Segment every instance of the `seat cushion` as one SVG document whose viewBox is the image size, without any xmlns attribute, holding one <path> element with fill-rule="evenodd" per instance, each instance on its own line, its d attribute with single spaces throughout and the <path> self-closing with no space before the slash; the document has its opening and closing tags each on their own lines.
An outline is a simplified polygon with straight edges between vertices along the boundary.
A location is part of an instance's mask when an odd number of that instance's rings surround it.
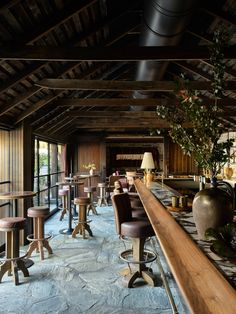
<svg viewBox="0 0 236 314">
<path fill-rule="evenodd" d="M 34 218 L 37 217 L 47 217 L 45 216 L 49 215 L 50 210 L 49 209 L 47 206 L 36 206 L 28 208 L 27 214 L 29 218 L 30 217 Z"/>
<path fill-rule="evenodd" d="M 94 186 L 86 186 L 88 187 L 84 187 L 84 192 L 89 193 L 91 193 L 96 191 L 96 187 Z"/>
<path fill-rule="evenodd" d="M 26 219 L 22 217 L 5 217 L 0 219 L 0 228 L 1 230 L 6 229 L 16 229 L 14 228 L 20 229 L 24 229 L 26 221 Z"/>
<path fill-rule="evenodd" d="M 79 205 L 89 205 L 91 201 L 89 197 L 78 197 L 74 199 L 74 204 Z"/>
<path fill-rule="evenodd" d="M 136 238 L 144 238 L 152 236 L 156 235 L 155 234 L 152 227 L 150 223 L 147 219 L 143 219 L 133 218 L 132 221 L 127 222 L 123 222 L 121 225 L 121 235 L 124 236 Z"/>
<path fill-rule="evenodd" d="M 60 196 L 64 196 L 68 195 L 68 191 L 65 189 L 59 189 L 58 194 Z"/>
</svg>

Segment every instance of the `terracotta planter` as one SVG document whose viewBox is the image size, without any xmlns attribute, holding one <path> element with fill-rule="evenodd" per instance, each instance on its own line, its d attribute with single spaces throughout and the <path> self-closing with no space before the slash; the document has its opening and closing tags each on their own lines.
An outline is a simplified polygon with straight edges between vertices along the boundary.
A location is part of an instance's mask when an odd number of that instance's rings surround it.
<svg viewBox="0 0 236 314">
<path fill-rule="evenodd" d="M 197 193 L 194 198 L 192 207 L 193 213 L 193 217 L 196 227 L 199 239 L 205 239 L 205 233 L 206 229 L 211 227 L 213 228 L 217 228 L 224 225 L 229 222 L 233 221 L 233 203 L 232 199 L 228 193 L 221 189 L 216 187 L 212 187 L 214 188 L 204 189 Z"/>
</svg>

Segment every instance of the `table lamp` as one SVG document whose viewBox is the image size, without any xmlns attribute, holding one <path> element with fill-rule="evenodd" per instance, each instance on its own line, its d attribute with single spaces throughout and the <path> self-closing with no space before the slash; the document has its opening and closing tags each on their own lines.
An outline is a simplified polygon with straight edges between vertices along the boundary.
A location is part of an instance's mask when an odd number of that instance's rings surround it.
<svg viewBox="0 0 236 314">
<path fill-rule="evenodd" d="M 152 169 L 156 169 L 155 168 L 153 157 L 151 152 L 145 152 L 143 156 L 142 164 L 141 165 L 141 169 L 145 169 L 145 182 L 148 184 L 153 181 L 153 178 L 154 176 L 152 172 Z"/>
</svg>

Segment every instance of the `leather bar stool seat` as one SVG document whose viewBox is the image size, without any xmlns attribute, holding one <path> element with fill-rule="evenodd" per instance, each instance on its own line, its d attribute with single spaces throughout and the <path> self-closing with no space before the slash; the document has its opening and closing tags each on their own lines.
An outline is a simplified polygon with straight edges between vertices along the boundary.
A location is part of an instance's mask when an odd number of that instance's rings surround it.
<svg viewBox="0 0 236 314">
<path fill-rule="evenodd" d="M 155 234 L 151 225 L 149 221 L 145 219 L 141 220 L 137 218 L 132 218 L 132 220 L 127 222 L 123 222 L 121 225 L 121 234 L 123 234 L 129 237 L 134 238 L 142 238 L 151 237 L 155 235 Z"/>
<path fill-rule="evenodd" d="M 28 208 L 27 215 L 28 217 L 33 218 L 33 234 L 30 235 L 26 238 L 31 242 L 27 251 L 27 255 L 29 258 L 34 250 L 35 250 L 40 253 L 40 259 L 44 261 L 44 252 L 43 248 L 47 248 L 48 254 L 52 254 L 53 253 L 48 241 L 51 237 L 51 235 L 46 235 L 45 237 L 44 230 L 44 220 L 49 214 L 49 208 L 46 206 L 34 206 L 36 207 L 32 207 Z"/>
<path fill-rule="evenodd" d="M 125 284 L 128 288 L 131 288 L 137 278 L 143 278 L 149 285 L 156 286 L 156 277 L 153 273 L 151 269 L 146 267 L 146 264 L 154 261 L 157 257 L 155 253 L 151 251 L 144 248 L 146 239 L 151 237 L 155 235 L 152 227 L 148 219 L 142 218 L 136 218 L 132 217 L 132 210 L 128 193 L 121 193 L 119 194 L 114 194 L 112 197 L 112 203 L 115 215 L 116 230 L 121 238 L 129 238 L 132 242 L 132 248 L 124 251 L 120 255 L 121 259 L 125 261 L 129 264 L 133 264 L 135 266 L 134 269 L 128 268 L 125 272 L 124 280 Z"/>
<path fill-rule="evenodd" d="M 21 217 L 7 217 L 0 219 L 0 231 L 5 232 L 6 246 L 5 257 L 0 259 L 1 263 L 0 264 L 0 283 L 3 276 L 8 271 L 8 276 L 12 275 L 15 285 L 19 285 L 19 279 L 18 272 L 20 269 L 23 273 L 24 277 L 28 277 L 29 275 L 28 269 L 26 268 L 24 260 L 23 260 L 26 255 L 20 257 L 20 252 L 19 248 L 20 246 L 19 241 L 19 236 L 20 230 L 25 229 L 26 219 Z"/>
<path fill-rule="evenodd" d="M 100 208 L 103 204 L 106 206 L 108 206 L 107 195 L 107 187 L 105 182 L 101 182 L 100 184 L 99 182 L 97 186 L 99 191 L 98 196 L 98 200 L 97 204 Z"/>
<path fill-rule="evenodd" d="M 84 187 L 84 192 L 87 193 L 87 196 L 90 200 L 90 202 L 87 207 L 87 213 L 89 216 L 89 212 L 92 211 L 92 213 L 97 215 L 98 214 L 95 206 L 94 205 L 94 200 L 93 193 L 96 192 L 96 187 L 94 186 L 86 186 L 88 187 Z"/>
<path fill-rule="evenodd" d="M 85 239 L 85 230 L 90 234 L 88 235 L 93 236 L 92 232 L 90 228 L 89 223 L 90 221 L 87 220 L 87 208 L 89 205 L 91 201 L 89 197 L 76 197 L 78 198 L 74 198 L 74 203 L 76 206 L 78 213 L 78 222 L 72 233 L 72 237 L 76 237 L 77 232 L 83 236 L 83 239 Z"/>
<path fill-rule="evenodd" d="M 58 192 L 59 197 L 61 197 L 62 205 L 62 209 L 60 217 L 60 221 L 62 221 L 62 218 L 63 220 L 65 214 L 66 214 L 68 210 L 67 206 L 68 190 L 66 189 L 59 189 Z"/>
</svg>

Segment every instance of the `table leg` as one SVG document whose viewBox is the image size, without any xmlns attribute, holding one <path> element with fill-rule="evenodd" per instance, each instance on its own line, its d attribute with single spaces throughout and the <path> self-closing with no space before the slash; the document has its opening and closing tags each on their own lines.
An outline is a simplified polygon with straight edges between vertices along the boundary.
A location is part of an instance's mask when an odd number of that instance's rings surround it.
<svg viewBox="0 0 236 314">
<path fill-rule="evenodd" d="M 15 199 L 13 201 L 13 217 L 17 217 L 18 215 L 18 201 L 19 200 Z"/>
<path fill-rule="evenodd" d="M 68 202 L 67 207 L 68 205 L 68 229 L 62 229 L 58 231 L 62 234 L 66 234 L 68 235 L 72 234 L 73 230 L 72 225 L 72 219 L 71 202 L 71 185 L 69 185 Z"/>
<path fill-rule="evenodd" d="M 73 196 L 74 196 L 74 200 L 78 195 L 78 185 L 75 184 L 73 187 L 74 191 Z M 76 211 L 76 206 L 77 205 L 73 204 L 73 217 L 78 217 L 78 213 Z"/>
</svg>

